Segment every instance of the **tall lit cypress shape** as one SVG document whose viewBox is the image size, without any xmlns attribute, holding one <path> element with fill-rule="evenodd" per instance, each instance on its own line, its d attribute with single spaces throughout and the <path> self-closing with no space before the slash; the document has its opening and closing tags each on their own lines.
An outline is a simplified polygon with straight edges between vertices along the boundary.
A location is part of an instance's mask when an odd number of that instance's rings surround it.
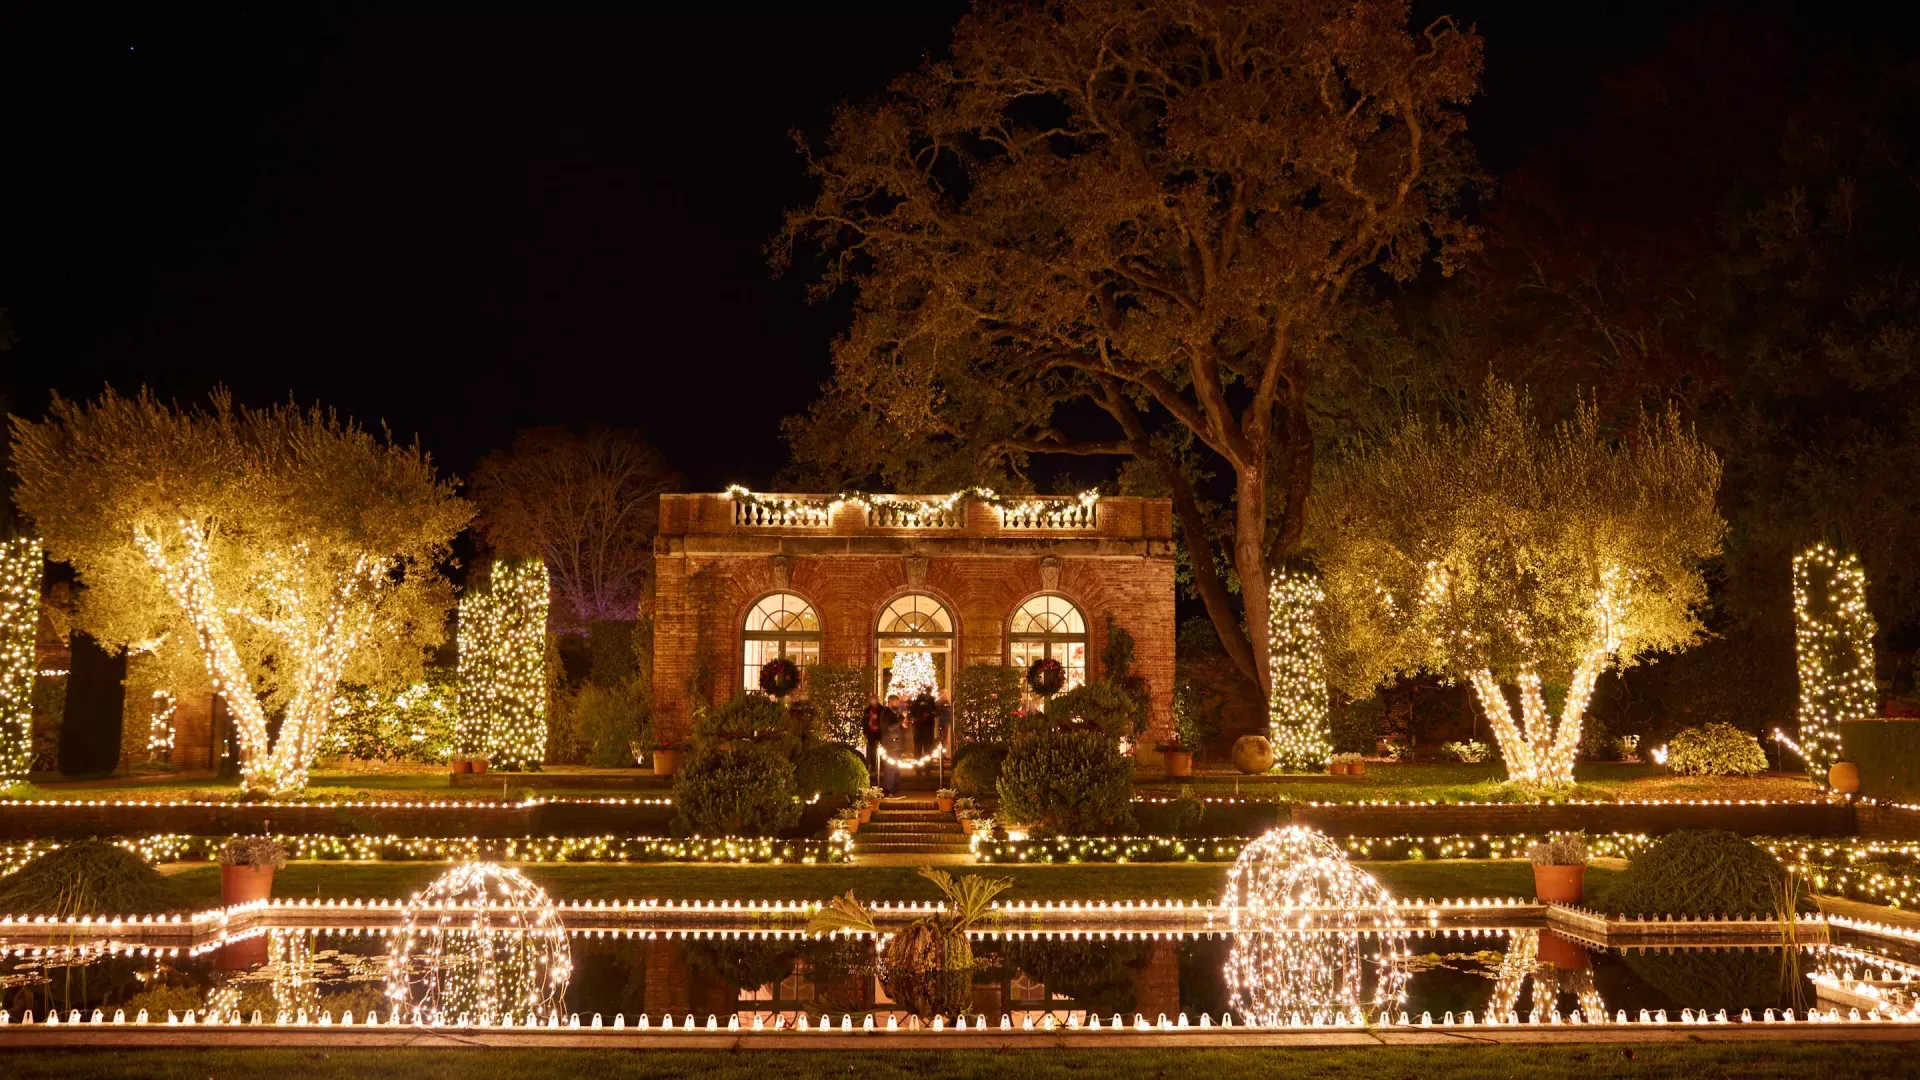
<svg viewBox="0 0 1920 1080">
<path fill-rule="evenodd" d="M 549 600 L 549 577 L 543 561 L 531 559 L 495 562 L 489 589 L 464 596 L 459 603 L 459 718 L 456 728 L 456 748 L 460 753 L 486 753 L 494 765 L 505 770 L 536 771 L 544 758 L 547 739 L 546 634 Z"/>
<path fill-rule="evenodd" d="M 43 550 L 38 539 L 19 538 L 0 542 L 0 786 L 22 780 L 28 772 L 32 756 L 31 698 L 36 674 L 35 644 Z"/>
<path fill-rule="evenodd" d="M 1269 619 L 1270 728 L 1274 759 L 1282 770 L 1312 770 L 1324 767 L 1331 755 L 1328 709 L 1329 700 L 1320 615 L 1326 597 L 1317 576 L 1309 573 L 1278 569 L 1272 572 Z"/>
<path fill-rule="evenodd" d="M 1821 543 L 1797 556 L 1792 567 L 1800 693 L 1798 749 L 1816 783 L 1825 784 L 1828 770 L 1841 757 L 1840 721 L 1872 718 L 1876 711 L 1875 661 L 1872 640 L 1876 627 L 1867 605 L 1865 573 L 1856 553 L 1842 557 L 1830 547 Z"/>
</svg>

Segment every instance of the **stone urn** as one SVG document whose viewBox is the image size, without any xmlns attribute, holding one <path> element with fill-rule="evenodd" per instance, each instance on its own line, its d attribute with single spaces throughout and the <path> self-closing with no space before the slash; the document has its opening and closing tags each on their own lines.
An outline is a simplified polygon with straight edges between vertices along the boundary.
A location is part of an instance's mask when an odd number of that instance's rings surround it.
<svg viewBox="0 0 1920 1080">
<path fill-rule="evenodd" d="M 1582 902 L 1584 877 L 1587 868 L 1585 864 L 1551 865 L 1533 864 L 1533 870 L 1536 887 L 1536 896 L 1539 901 L 1573 905 Z"/>
<path fill-rule="evenodd" d="M 270 899 L 275 870 L 273 866 L 255 867 L 244 865 L 227 865 L 221 867 L 221 904 L 228 907 L 249 902 Z"/>
<path fill-rule="evenodd" d="M 1236 740 L 1231 751 L 1232 764 L 1242 773 L 1250 775 L 1264 773 L 1272 768 L 1274 761 L 1271 743 L 1265 736 L 1247 735 Z"/>
<path fill-rule="evenodd" d="M 1860 788 L 1860 774 L 1858 765 L 1852 762 L 1842 761 L 1835 763 L 1830 767 L 1827 778 L 1831 788 L 1835 793 L 1849 795 L 1857 793 Z"/>
</svg>

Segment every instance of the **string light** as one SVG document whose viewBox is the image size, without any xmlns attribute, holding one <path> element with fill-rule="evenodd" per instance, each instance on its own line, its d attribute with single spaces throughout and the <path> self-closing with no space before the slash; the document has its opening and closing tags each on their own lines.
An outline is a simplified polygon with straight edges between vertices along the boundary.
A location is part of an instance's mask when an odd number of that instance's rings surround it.
<svg viewBox="0 0 1920 1080">
<path fill-rule="evenodd" d="M 1308 573 L 1282 569 L 1274 571 L 1270 591 L 1269 628 L 1270 725 L 1271 743 L 1276 766 L 1287 771 L 1311 771 L 1325 767 L 1332 754 L 1329 729 L 1327 684 L 1320 614 L 1326 598 L 1318 577 Z"/>
<path fill-rule="evenodd" d="M 489 589 L 469 593 L 459 601 L 459 719 L 456 731 L 457 752 L 487 755 L 493 765 L 512 771 L 536 770 L 544 760 L 547 740 L 546 631 L 550 594 L 549 576 L 543 562 L 536 559 L 495 562 Z"/>
<path fill-rule="evenodd" d="M 170 762 L 175 743 L 175 730 L 172 722 L 177 706 L 176 698 L 169 690 L 154 690 L 151 698 L 147 749 L 151 762 Z"/>
<path fill-rule="evenodd" d="M 1815 782 L 1824 786 L 1829 768 L 1841 758 L 1840 722 L 1873 718 L 1876 711 L 1875 659 L 1872 639 L 1877 629 L 1867 605 L 1867 580 L 1857 554 L 1840 555 L 1830 547 L 1821 543 L 1796 556 L 1793 563 L 1793 590 L 1800 697 L 1798 743 L 1782 740 L 1804 759 Z"/>
<path fill-rule="evenodd" d="M 445 873 L 406 906 L 402 927 L 389 948 L 386 994 L 396 1012 L 413 1024 L 425 1026 L 488 1026 L 520 1016 L 530 1023 L 561 1015 L 572 968 L 568 935 L 547 895 L 518 871 L 487 862 L 464 863 Z"/>
<path fill-rule="evenodd" d="M 903 770 L 914 770 L 944 758 L 945 754 L 944 746 L 937 746 L 927 754 L 911 758 L 897 758 L 887 752 L 884 746 L 876 745 L 876 749 L 881 760 L 890 763 Z"/>
<path fill-rule="evenodd" d="M 990 505 L 1000 514 L 1002 528 L 1059 528 L 1090 529 L 1097 526 L 1098 489 L 1091 489 L 1072 497 L 1013 496 L 1005 497 L 986 487 L 965 488 L 943 496 L 907 496 L 846 492 L 833 496 L 773 496 L 757 494 L 740 485 L 730 485 L 726 492 L 735 505 L 735 524 L 782 527 L 826 527 L 835 511 L 846 505 L 858 505 L 867 511 L 871 525 L 890 528 L 957 528 L 964 522 L 954 511 L 968 497 Z"/>
<path fill-rule="evenodd" d="M 363 555 L 324 587 L 311 580 L 307 548 L 266 555 L 267 574 L 254 585 L 258 607 L 221 608 L 216 598 L 206 534 L 200 523 L 183 519 L 176 523 L 181 551 L 171 556 L 155 530 L 136 527 L 135 544 L 179 606 L 197 635 L 214 690 L 226 701 L 240 747 L 243 788 L 279 795 L 304 789 L 310 765 L 322 742 L 346 660 L 382 627 L 376 617 L 379 599 L 391 585 L 391 560 Z M 291 693 L 276 738 L 270 736 L 269 722 L 225 621 L 234 614 L 274 634 L 285 651 L 282 657 Z M 327 596 L 323 604 L 312 603 L 313 595 Z"/>
<path fill-rule="evenodd" d="M 921 642 L 909 640 L 903 643 L 905 650 L 895 653 L 886 694 L 889 699 L 898 696 L 910 702 L 922 694 L 934 694 L 938 688 L 936 671 L 931 652 L 922 648 L 913 648 Z"/>
<path fill-rule="evenodd" d="M 1229 872 L 1223 900 L 1233 941 L 1224 970 L 1232 1010 L 1251 1024 L 1274 1027 L 1306 1017 L 1317 1023 L 1365 1023 L 1366 1012 L 1405 1003 L 1410 960 L 1404 914 L 1374 877 L 1355 867 L 1333 842 L 1316 830 L 1295 826 L 1273 830 L 1247 846 Z"/>
<path fill-rule="evenodd" d="M 32 764 L 32 698 L 37 669 L 35 647 L 43 559 L 40 541 L 31 537 L 0 541 L 0 787 L 25 779 Z"/>
</svg>

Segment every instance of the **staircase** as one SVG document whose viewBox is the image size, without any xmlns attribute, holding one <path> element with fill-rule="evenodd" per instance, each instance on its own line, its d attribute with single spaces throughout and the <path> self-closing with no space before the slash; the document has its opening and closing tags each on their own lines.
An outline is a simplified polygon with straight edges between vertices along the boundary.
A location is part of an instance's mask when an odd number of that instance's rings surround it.
<svg viewBox="0 0 1920 1080">
<path fill-rule="evenodd" d="M 934 855 L 965 856 L 970 854 L 970 845 L 966 834 L 952 813 L 939 811 L 933 797 L 903 797 L 884 799 L 867 823 L 860 825 L 854 836 L 853 844 L 855 857 L 898 855 Z"/>
</svg>

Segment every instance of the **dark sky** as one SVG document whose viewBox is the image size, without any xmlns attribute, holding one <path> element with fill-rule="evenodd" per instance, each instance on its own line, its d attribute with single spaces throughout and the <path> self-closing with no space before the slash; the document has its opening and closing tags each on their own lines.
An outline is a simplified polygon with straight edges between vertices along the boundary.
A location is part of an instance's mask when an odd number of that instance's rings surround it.
<svg viewBox="0 0 1920 1080">
<path fill-rule="evenodd" d="M 529 424 L 601 422 L 645 428 L 697 488 L 766 483 L 786 458 L 776 425 L 814 395 L 842 312 L 805 305 L 797 283 L 771 281 L 761 246 L 805 186 L 787 131 L 820 129 L 834 101 L 868 95 L 945 43 L 962 2 L 917 0 L 883 4 L 706 5 L 625 5 L 594 15 L 529 4 L 520 14 L 411 14 L 298 4 L 219 9 L 154 3 L 126 9 L 19 3 L 0 16 L 0 295 L 21 342 L 0 360 L 8 409 L 37 415 L 50 387 L 70 396 L 147 384 L 184 400 L 224 381 L 247 402 L 318 399 L 422 441 L 455 471 Z M 1684 4 L 1421 4 L 1477 25 L 1487 40 L 1486 93 L 1470 125 L 1488 167 L 1498 174 L 1577 123 L 1596 97 L 1601 73 L 1628 69 L 1661 43 Z"/>
</svg>

